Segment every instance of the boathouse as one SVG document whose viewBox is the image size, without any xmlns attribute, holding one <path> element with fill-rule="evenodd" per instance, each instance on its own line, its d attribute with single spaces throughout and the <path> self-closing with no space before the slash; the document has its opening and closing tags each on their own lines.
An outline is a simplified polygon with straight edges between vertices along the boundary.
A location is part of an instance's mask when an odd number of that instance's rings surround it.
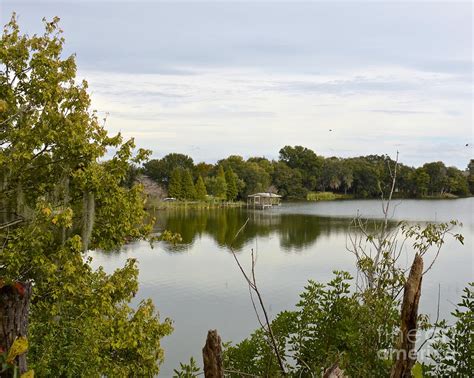
<svg viewBox="0 0 474 378">
<path fill-rule="evenodd" d="M 248 195 L 247 200 L 247 207 L 251 208 L 260 209 L 264 209 L 269 208 L 273 206 L 279 206 L 281 201 L 281 196 L 277 194 L 268 192 L 258 193 Z"/>
</svg>

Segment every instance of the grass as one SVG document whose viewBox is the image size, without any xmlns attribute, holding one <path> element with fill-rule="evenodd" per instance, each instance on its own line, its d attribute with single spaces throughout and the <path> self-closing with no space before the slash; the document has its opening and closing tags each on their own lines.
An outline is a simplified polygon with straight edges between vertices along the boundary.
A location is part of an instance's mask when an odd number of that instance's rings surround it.
<svg viewBox="0 0 474 378">
<path fill-rule="evenodd" d="M 420 197 L 423 199 L 455 199 L 460 198 L 459 196 L 449 193 L 442 193 L 444 194 L 434 195 L 427 195 Z"/>
<path fill-rule="evenodd" d="M 307 200 L 310 201 L 327 201 L 343 199 L 349 199 L 353 198 L 353 196 L 348 194 L 342 194 L 330 192 L 309 192 L 307 195 Z"/>
</svg>

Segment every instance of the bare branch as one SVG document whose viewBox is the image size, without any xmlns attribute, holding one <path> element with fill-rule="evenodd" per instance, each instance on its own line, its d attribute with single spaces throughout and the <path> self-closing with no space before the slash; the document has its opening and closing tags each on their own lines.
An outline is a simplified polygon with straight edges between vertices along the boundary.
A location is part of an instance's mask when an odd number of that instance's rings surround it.
<svg viewBox="0 0 474 378">
<path fill-rule="evenodd" d="M 229 248 L 241 272 L 248 284 L 251 300 L 258 320 L 264 331 L 270 340 L 271 344 L 270 344 L 277 359 L 281 371 L 283 375 L 286 375 L 285 366 L 277 344 L 277 342 L 272 329 L 270 320 L 264 304 L 262 296 L 257 286 L 256 282 L 255 269 L 256 259 L 253 248 L 251 252 L 251 277 L 246 273 L 239 260 L 232 246 L 233 243 L 242 230 L 243 230 L 249 221 L 249 219 L 247 219 L 243 226 L 238 231 L 230 244 Z M 256 295 L 265 320 L 265 327 L 259 316 L 252 294 L 252 290 Z"/>
</svg>

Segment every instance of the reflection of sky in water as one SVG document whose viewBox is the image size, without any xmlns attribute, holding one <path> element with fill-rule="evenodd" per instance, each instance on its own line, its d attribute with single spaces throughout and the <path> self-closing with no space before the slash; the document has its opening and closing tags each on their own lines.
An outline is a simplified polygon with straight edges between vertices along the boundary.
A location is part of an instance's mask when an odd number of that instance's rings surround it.
<svg viewBox="0 0 474 378">
<path fill-rule="evenodd" d="M 152 297 L 163 318 L 170 317 L 175 321 L 175 332 L 163 341 L 166 355 L 161 376 L 170 376 L 179 361 L 187 361 L 191 355 L 200 360 L 202 346 L 208 329 L 217 328 L 225 341 L 239 341 L 257 327 L 247 288 L 227 247 L 245 220 L 250 217 L 249 224 L 236 241 L 239 256 L 244 266 L 249 267 L 251 248 L 258 250 L 257 279 L 272 317 L 281 310 L 293 307 L 308 279 L 326 282 L 331 278 L 333 269 L 354 272 L 354 258 L 346 249 L 346 233 L 350 218 L 359 208 L 363 215 L 374 216 L 380 212 L 380 201 L 343 201 L 339 202 L 289 204 L 267 212 L 249 212 L 239 209 L 159 213 L 158 229 L 166 229 L 183 234 L 185 245 L 174 247 L 159 242 L 152 250 L 147 242 L 134 243 L 125 247 L 120 254 L 94 254 L 95 264 L 101 264 L 109 271 L 122 266 L 126 258 L 136 257 L 140 264 L 140 287 L 139 298 Z M 464 247 L 449 239 L 437 262 L 424 280 L 421 306 L 423 311 L 436 314 L 438 285 L 441 284 L 441 317 L 448 317 L 467 282 L 473 279 L 472 253 L 474 226 L 472 219 L 473 199 L 452 201 L 403 201 L 396 209 L 396 219 L 445 221 L 455 217 L 465 223 L 462 232 L 465 237 Z M 408 248 L 402 256 L 401 263 L 410 264 L 412 257 Z"/>
</svg>

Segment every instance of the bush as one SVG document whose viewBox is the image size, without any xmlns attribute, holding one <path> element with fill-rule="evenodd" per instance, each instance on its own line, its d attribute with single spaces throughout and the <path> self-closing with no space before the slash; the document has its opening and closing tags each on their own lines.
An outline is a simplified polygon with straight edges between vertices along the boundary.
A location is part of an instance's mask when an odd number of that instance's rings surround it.
<svg viewBox="0 0 474 378">
<path fill-rule="evenodd" d="M 281 352 L 287 362 L 287 372 L 296 376 L 307 376 L 311 373 L 317 374 L 337 362 L 342 369 L 350 376 L 388 376 L 391 363 L 379 357 L 378 351 L 393 347 L 392 335 L 398 320 L 396 305 L 392 302 L 383 300 L 379 297 L 368 299 L 350 291 L 351 276 L 346 272 L 335 272 L 335 278 L 325 285 L 310 280 L 302 295 L 296 311 L 285 311 L 279 314 L 272 323 L 272 328 Z M 235 346 L 227 346 L 224 355 L 224 364 L 226 369 L 244 373 L 265 376 L 278 376 L 280 370 L 264 331 L 260 329 Z M 292 365 L 287 361 L 293 361 Z M 384 334 L 380 334 L 381 329 Z"/>
</svg>

